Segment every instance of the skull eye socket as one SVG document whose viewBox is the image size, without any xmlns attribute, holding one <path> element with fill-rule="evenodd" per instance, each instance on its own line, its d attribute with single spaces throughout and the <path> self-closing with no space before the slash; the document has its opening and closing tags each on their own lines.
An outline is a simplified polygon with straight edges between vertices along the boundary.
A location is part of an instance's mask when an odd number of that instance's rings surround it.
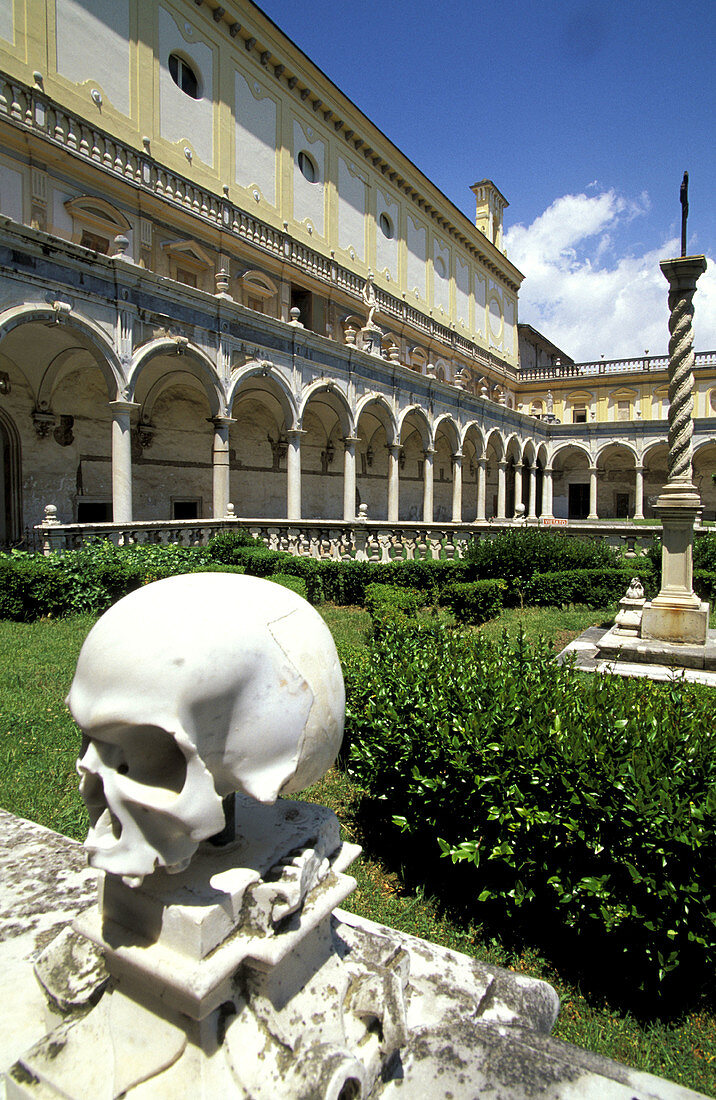
<svg viewBox="0 0 716 1100">
<path fill-rule="evenodd" d="M 171 734 L 160 728 L 152 726 L 136 726 L 124 730 L 120 742 L 124 757 L 122 764 L 118 767 L 118 771 L 134 782 L 154 788 L 163 788 L 177 794 L 181 792 L 186 781 L 187 763 L 184 755 Z"/>
<path fill-rule="evenodd" d="M 151 788 L 160 788 L 178 795 L 184 788 L 187 772 L 187 762 L 172 734 L 158 726 L 139 726 L 105 727 L 96 731 L 96 738 L 92 739 L 96 750 L 104 766 L 133 782 Z"/>
</svg>

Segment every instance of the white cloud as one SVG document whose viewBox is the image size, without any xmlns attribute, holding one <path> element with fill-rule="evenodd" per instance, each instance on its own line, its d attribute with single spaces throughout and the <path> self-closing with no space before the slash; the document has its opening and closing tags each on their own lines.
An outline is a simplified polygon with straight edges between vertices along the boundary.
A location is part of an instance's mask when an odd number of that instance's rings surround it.
<svg viewBox="0 0 716 1100">
<path fill-rule="evenodd" d="M 628 222 L 647 213 L 650 204 L 646 193 L 630 201 L 609 190 L 593 195 L 566 195 L 559 198 L 529 226 L 515 225 L 504 234 L 508 256 L 526 276 L 520 294 L 520 319 L 533 325 L 577 361 L 642 355 L 647 348 L 651 354 L 666 354 L 668 341 L 667 285 L 659 268 L 660 259 L 678 254 L 679 240 L 666 240 L 656 249 L 640 254 L 617 254 L 619 233 Z M 709 257 L 709 267 L 699 281 L 695 301 L 695 346 L 698 351 L 716 349 L 716 263 Z"/>
</svg>

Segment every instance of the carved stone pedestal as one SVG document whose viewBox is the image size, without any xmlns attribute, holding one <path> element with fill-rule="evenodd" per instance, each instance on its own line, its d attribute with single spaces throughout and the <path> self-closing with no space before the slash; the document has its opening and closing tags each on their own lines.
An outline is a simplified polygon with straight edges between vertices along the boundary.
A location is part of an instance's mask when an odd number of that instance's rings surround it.
<svg viewBox="0 0 716 1100">
<path fill-rule="evenodd" d="M 682 483 L 672 482 L 665 485 L 655 507 L 663 526 L 662 583 L 658 596 L 644 607 L 640 637 L 673 644 L 702 645 L 706 642 L 709 618 L 709 605 L 701 601 L 693 591 L 693 575 L 692 554 L 694 521 L 701 511 L 701 500 L 689 478 Z"/>
<path fill-rule="evenodd" d="M 8 1098 L 29 1097 L 115 1098 L 128 1092 L 139 1097 L 175 1098 L 313 1096 L 337 1098 L 368 1094 L 406 1040 L 404 992 L 409 972 L 406 953 L 381 936 L 350 950 L 337 933 L 332 911 L 354 889 L 355 881 L 343 873 L 361 849 L 340 841 L 337 818 L 326 808 L 287 800 L 268 807 L 246 798 L 237 798 L 236 841 L 222 849 L 204 843 L 187 870 L 174 876 L 158 870 L 134 890 L 112 875 L 105 876 L 97 908 L 78 919 L 77 928 L 102 949 L 110 979 L 107 992 L 85 1018 L 60 1026 L 16 1063 L 7 1079 Z"/>
<path fill-rule="evenodd" d="M 366 326 L 361 330 L 362 350 L 377 357 L 381 357 L 383 334 L 381 330 L 373 326 L 370 327 Z"/>
</svg>

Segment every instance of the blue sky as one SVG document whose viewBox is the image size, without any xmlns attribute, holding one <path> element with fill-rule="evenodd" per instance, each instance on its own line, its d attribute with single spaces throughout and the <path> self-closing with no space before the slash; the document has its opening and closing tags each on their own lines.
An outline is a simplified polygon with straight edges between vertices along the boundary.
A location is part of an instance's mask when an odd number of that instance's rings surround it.
<svg viewBox="0 0 716 1100">
<path fill-rule="evenodd" d="M 679 187 L 684 169 L 690 174 L 689 252 L 706 253 L 711 265 L 696 294 L 696 350 L 716 349 L 716 0 L 506 0 L 492 5 L 476 0 L 365 0 L 361 4 L 322 0 L 260 0 L 261 8 L 472 220 L 475 204 L 468 185 L 484 177 L 492 178 L 510 203 L 505 216 L 507 254 L 527 276 L 520 297 L 520 319 L 536 326 L 577 359 L 665 353 L 668 340 L 666 290 L 657 260 L 678 253 L 680 226 Z"/>
</svg>

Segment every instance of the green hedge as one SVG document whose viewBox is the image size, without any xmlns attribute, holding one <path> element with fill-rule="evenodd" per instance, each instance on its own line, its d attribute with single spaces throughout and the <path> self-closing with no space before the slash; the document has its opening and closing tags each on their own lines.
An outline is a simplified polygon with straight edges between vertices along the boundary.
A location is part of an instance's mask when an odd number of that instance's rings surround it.
<svg viewBox="0 0 716 1100">
<path fill-rule="evenodd" d="M 499 579 L 486 579 L 470 582 L 457 583 L 446 587 L 441 594 L 440 602 L 451 609 L 458 623 L 481 624 L 497 616 L 503 608 L 504 594 L 507 588 L 507 582 Z"/>
<path fill-rule="evenodd" d="M 289 575 L 285 573 L 276 573 L 269 577 L 272 582 L 292 591 L 305 599 L 307 598 L 307 589 L 305 581 L 298 577 Z"/>
<path fill-rule="evenodd" d="M 716 608 L 716 571 L 695 568 L 693 572 L 693 584 L 695 593 L 703 600 L 710 602 Z"/>
<path fill-rule="evenodd" d="M 474 917 L 498 927 L 514 926 L 579 936 L 582 954 L 604 952 L 624 973 L 624 981 L 646 989 L 663 988 L 669 974 L 680 970 L 688 982 L 710 982 L 716 960 L 716 697 L 679 681 L 668 684 L 606 676 L 585 677 L 554 662 L 550 648 L 527 649 L 523 638 L 490 643 L 483 637 L 414 624 L 389 625 L 363 665 L 354 665 L 348 679 L 348 735 L 352 744 L 350 772 L 406 832 L 405 850 L 412 848 L 425 868 L 440 851 L 449 858 L 441 863 L 458 897 L 474 897 Z"/>
<path fill-rule="evenodd" d="M 625 595 L 633 576 L 639 576 L 647 595 L 652 596 L 655 590 L 654 577 L 650 566 L 640 561 L 632 567 L 604 569 L 587 569 L 541 573 L 537 573 L 525 583 L 523 592 L 524 604 L 534 606 L 564 606 L 570 604 L 582 604 L 595 608 L 607 607 L 621 599 Z"/>
<path fill-rule="evenodd" d="M 464 560 L 472 573 L 468 579 L 489 578 L 501 578 L 519 587 L 529 580 L 533 574 L 580 569 L 613 568 L 618 564 L 619 556 L 603 538 L 583 539 L 556 532 L 549 532 L 534 528 L 516 528 L 498 532 L 494 537 L 483 537 L 473 540 L 467 547 Z"/>
</svg>

